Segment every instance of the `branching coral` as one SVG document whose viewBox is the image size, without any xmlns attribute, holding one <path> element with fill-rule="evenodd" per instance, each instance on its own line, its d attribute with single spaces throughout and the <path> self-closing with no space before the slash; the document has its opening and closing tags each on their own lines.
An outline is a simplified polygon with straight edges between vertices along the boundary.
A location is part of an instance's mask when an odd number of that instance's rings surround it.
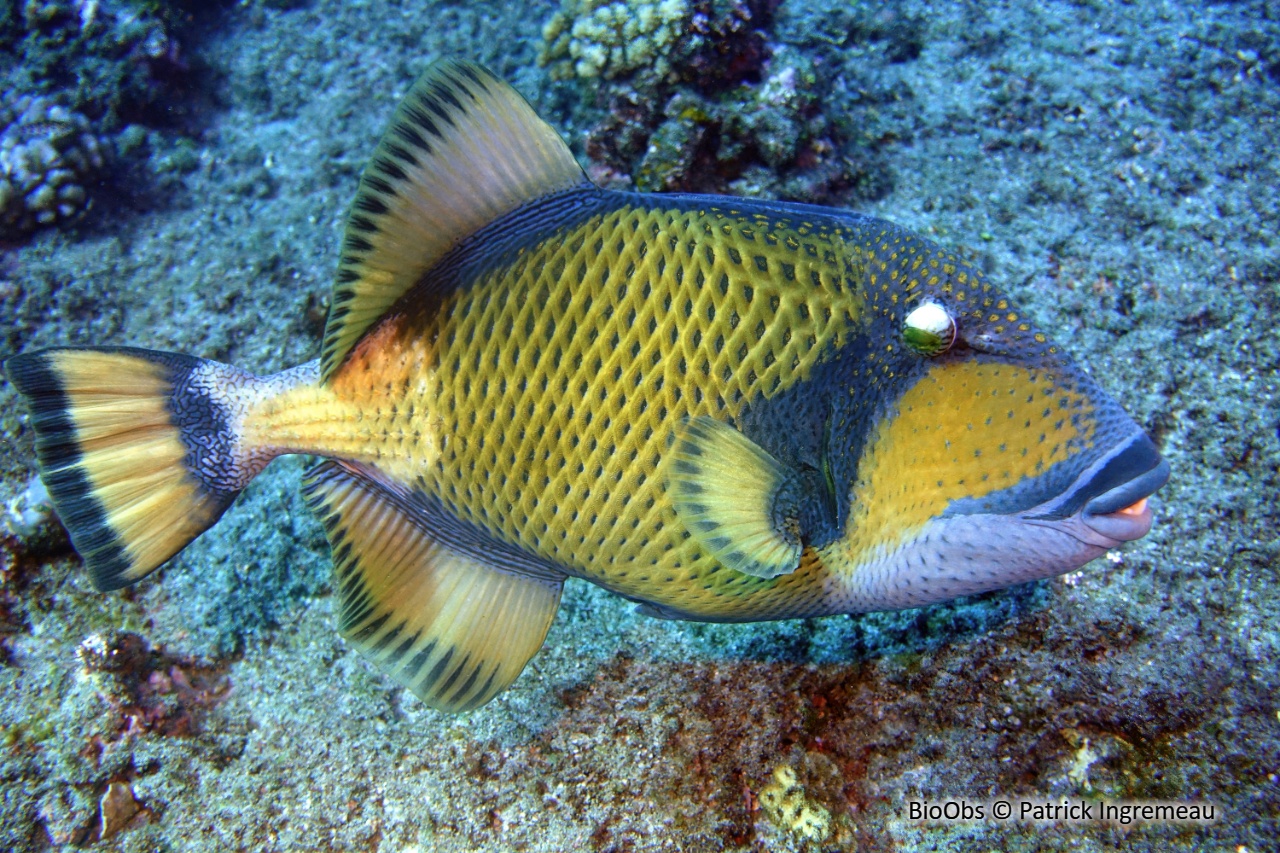
<svg viewBox="0 0 1280 853">
<path fill-rule="evenodd" d="M 686 0 L 566 0 L 561 9 L 548 21 L 543 31 L 545 45 L 540 60 L 542 64 L 567 63 L 580 78 L 614 78 L 641 69 L 648 69 L 661 78 L 669 71 L 674 55 L 687 47 L 690 41 L 684 37 L 691 11 Z"/>
<path fill-rule="evenodd" d="M 777 0 L 564 0 L 561 10 L 545 25 L 543 61 L 560 80 L 578 80 L 586 100 L 609 112 L 585 134 L 592 177 L 610 188 L 631 187 L 645 191 L 724 192 L 819 202 L 843 201 L 847 191 L 877 184 L 866 153 L 849 145 L 848 127 L 814 95 L 828 85 L 812 58 L 787 44 L 769 40 Z"/>
</svg>

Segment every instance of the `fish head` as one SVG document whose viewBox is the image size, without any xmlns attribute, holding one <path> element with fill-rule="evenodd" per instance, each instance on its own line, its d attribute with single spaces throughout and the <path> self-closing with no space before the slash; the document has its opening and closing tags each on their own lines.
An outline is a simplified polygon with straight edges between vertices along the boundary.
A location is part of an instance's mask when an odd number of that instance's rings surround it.
<svg viewBox="0 0 1280 853">
<path fill-rule="evenodd" d="M 871 323 L 868 377 L 874 390 L 849 484 L 841 535 L 823 549 L 823 557 L 845 566 L 853 596 L 886 607 L 910 607 L 1069 572 L 1123 543 L 1145 536 L 1154 521 L 1147 498 L 1165 483 L 1170 468 L 1144 430 L 1058 345 L 973 269 L 940 251 L 894 279 Z"/>
</svg>

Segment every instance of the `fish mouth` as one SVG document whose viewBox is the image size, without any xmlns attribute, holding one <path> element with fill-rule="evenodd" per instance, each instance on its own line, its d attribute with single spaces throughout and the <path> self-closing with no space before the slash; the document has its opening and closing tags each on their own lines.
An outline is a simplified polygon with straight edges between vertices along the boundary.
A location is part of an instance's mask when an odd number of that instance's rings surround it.
<svg viewBox="0 0 1280 853">
<path fill-rule="evenodd" d="M 1083 523 L 1096 533 L 1121 542 L 1135 540 L 1145 535 L 1151 528 L 1153 515 L 1148 503 L 1148 497 L 1165 484 L 1170 472 L 1168 461 L 1158 458 L 1156 465 L 1124 483 L 1090 500 L 1083 509 L 1081 516 Z"/>
<path fill-rule="evenodd" d="M 1169 465 L 1146 435 L 1140 433 L 1100 460 L 1083 473 L 1072 487 L 1049 512 L 1038 515 L 1035 520 L 1072 520 L 1079 523 L 1067 525 L 1078 529 L 1077 535 L 1105 548 L 1143 537 L 1152 527 L 1153 515 L 1147 499 L 1167 482 L 1170 471 Z"/>
</svg>

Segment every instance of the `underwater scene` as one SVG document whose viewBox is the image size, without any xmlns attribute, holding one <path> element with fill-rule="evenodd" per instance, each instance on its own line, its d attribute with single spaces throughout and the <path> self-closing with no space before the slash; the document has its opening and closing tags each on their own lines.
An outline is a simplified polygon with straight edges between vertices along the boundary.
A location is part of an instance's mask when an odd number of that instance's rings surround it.
<svg viewBox="0 0 1280 853">
<path fill-rule="evenodd" d="M 1174 851 L 1257 853 L 1280 849 L 1280 330 L 1280 4 L 802 0 L 541 0 L 529 3 L 344 0 L 10 0 L 0 12 L 0 849 L 162 851 Z"/>
</svg>

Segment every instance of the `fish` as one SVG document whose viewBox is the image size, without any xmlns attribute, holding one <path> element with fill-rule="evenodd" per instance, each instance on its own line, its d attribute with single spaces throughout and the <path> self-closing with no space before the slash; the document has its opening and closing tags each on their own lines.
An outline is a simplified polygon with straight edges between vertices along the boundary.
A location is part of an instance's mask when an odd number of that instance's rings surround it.
<svg viewBox="0 0 1280 853">
<path fill-rule="evenodd" d="M 270 460 L 288 453 L 321 457 L 301 486 L 331 545 L 339 632 L 373 665 L 433 708 L 454 713 L 479 708 L 508 687 L 544 643 L 568 578 L 591 581 L 661 618 L 729 622 L 788 619 L 917 607 L 1070 572 L 1149 531 L 1154 519 L 1148 499 L 1169 477 L 1169 466 L 1149 436 L 1098 384 L 980 271 L 956 253 L 883 219 L 816 205 L 705 195 L 605 191 L 592 184 L 562 139 L 512 87 L 478 64 L 444 58 L 429 66 L 398 107 L 361 177 L 348 218 L 318 359 L 265 377 L 195 356 L 128 347 L 60 347 L 12 355 L 3 365 L 29 410 L 41 475 L 97 590 L 112 591 L 142 579 L 211 527 Z"/>
</svg>

